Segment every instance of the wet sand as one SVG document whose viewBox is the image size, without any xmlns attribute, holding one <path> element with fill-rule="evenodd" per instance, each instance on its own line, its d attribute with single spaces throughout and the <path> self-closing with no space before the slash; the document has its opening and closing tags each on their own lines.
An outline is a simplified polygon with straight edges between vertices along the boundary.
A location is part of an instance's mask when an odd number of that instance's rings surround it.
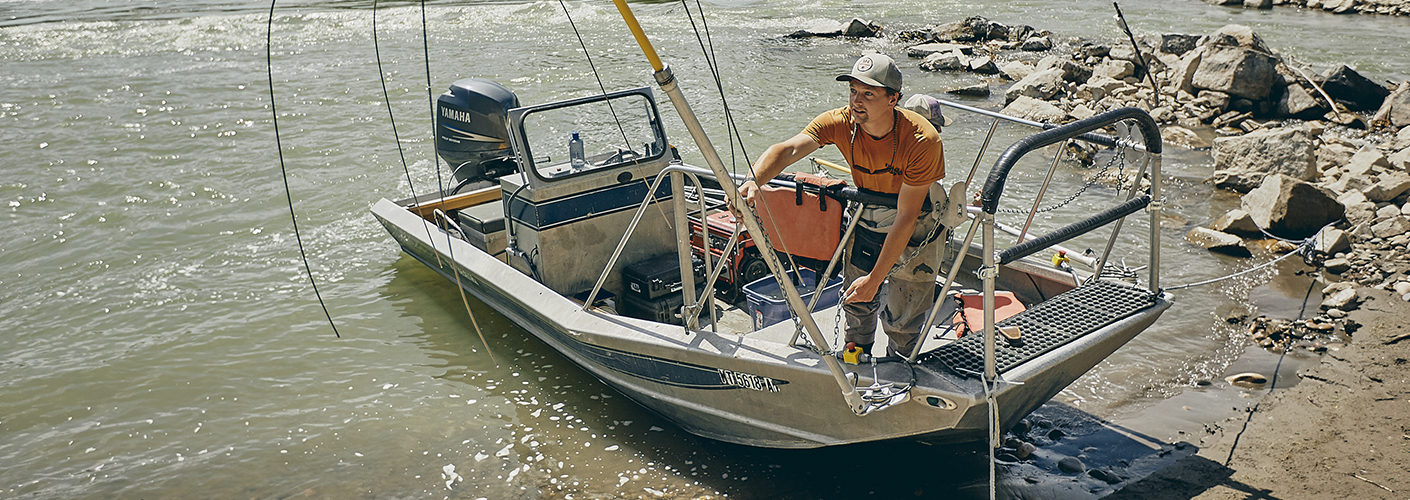
<svg viewBox="0 0 1410 500">
<path fill-rule="evenodd" d="M 1301 382 L 1287 389 L 1275 389 L 1255 404 L 1249 413 L 1209 424 L 1205 435 L 1189 447 L 1199 450 L 1105 497 L 1112 499 L 1279 499 L 1410 498 L 1410 374 L 1410 304 L 1389 292 L 1362 288 L 1366 298 L 1348 317 L 1361 325 L 1346 345 L 1331 350 L 1316 364 L 1297 372 Z"/>
</svg>

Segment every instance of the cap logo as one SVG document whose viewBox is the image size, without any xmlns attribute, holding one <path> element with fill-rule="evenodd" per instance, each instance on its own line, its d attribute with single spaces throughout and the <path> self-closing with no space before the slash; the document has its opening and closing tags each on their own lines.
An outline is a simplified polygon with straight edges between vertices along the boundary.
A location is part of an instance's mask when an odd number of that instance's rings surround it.
<svg viewBox="0 0 1410 500">
<path fill-rule="evenodd" d="M 873 62 L 869 57 L 862 57 L 857 61 L 855 70 L 863 72 L 868 71 L 872 68 Z"/>
</svg>

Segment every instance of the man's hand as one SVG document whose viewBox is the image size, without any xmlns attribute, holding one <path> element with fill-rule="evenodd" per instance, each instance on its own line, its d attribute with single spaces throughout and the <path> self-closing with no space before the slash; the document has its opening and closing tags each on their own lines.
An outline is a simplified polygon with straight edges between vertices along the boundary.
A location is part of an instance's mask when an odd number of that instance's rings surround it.
<svg viewBox="0 0 1410 500">
<path fill-rule="evenodd" d="M 860 277 L 849 285 L 847 289 L 843 292 L 844 303 L 857 303 L 868 302 L 874 299 L 884 279 L 875 279 L 869 274 Z"/>
</svg>

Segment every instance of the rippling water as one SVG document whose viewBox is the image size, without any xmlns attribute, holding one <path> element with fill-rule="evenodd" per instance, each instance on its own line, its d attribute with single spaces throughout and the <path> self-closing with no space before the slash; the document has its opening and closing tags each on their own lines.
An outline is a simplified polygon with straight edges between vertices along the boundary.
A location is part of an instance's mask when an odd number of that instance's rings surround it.
<svg viewBox="0 0 1410 500">
<path fill-rule="evenodd" d="M 0 143 L 4 150 L 0 195 L 8 236 L 0 245 L 0 496 L 15 498 L 363 497 L 546 498 L 727 495 L 734 497 L 828 497 L 844 489 L 830 478 L 877 454 L 923 455 L 925 448 L 906 443 L 806 452 L 744 449 L 691 437 L 614 393 L 480 303 L 470 302 L 499 364 L 486 357 L 454 286 L 404 255 L 366 211 L 375 200 L 410 194 L 377 76 L 370 2 L 281 2 L 274 21 L 272 67 L 283 155 L 305 249 L 341 338 L 335 338 L 305 276 L 289 219 L 274 134 L 264 52 L 267 3 L 239 1 L 176 2 L 0 0 Z M 784 41 L 778 36 L 815 21 L 865 17 L 897 30 L 979 15 L 1079 37 L 1120 40 L 1105 2 L 727 2 L 704 5 L 728 96 L 750 155 L 796 132 L 812 115 L 844 102 L 833 76 L 865 48 L 899 54 L 896 41 Z M 510 86 L 526 104 L 594 93 L 597 85 L 559 3 L 433 3 L 427 7 L 431 88 L 439 94 L 454 79 L 480 75 Z M 1225 369 L 1243 349 L 1242 338 L 1216 320 L 1212 310 L 1230 301 L 1248 307 L 1302 292 L 1262 287 L 1268 276 L 1183 293 L 1161 321 L 1059 397 L 1102 418 L 1130 415 Z M 1180 2 L 1135 2 L 1122 8 L 1138 33 L 1207 33 L 1229 22 L 1250 24 L 1274 47 L 1318 69 L 1343 61 L 1382 81 L 1407 79 L 1410 63 L 1396 47 L 1410 46 L 1406 20 L 1293 11 L 1253 12 Z M 402 147 L 419 193 L 434 185 L 420 9 L 398 1 L 377 10 L 378 41 Z M 1205 152 L 1167 153 L 1171 185 L 1165 280 L 1172 285 L 1213 277 L 1248 264 L 1181 246 L 1182 227 L 1211 221 L 1238 200 L 1200 185 L 1211 169 Z M 652 3 L 634 8 L 720 145 L 727 144 L 718 100 L 681 5 Z M 607 89 L 651 85 L 649 70 L 609 3 L 568 3 Z M 969 168 L 989 122 L 958 115 L 945 132 L 952 176 Z M 931 91 L 970 83 L 973 76 L 920 73 L 904 62 L 908 91 Z M 956 471 L 958 484 L 984 479 L 963 447 L 922 463 Z M 1099 196 L 1037 225 L 1054 228 L 1106 202 Z M 1081 183 L 1080 172 L 1068 168 L 1048 197 L 1059 200 Z M 667 126 L 689 158 L 698 157 L 677 120 Z M 1036 173 L 1015 182 L 1015 193 L 1033 192 L 1042 178 Z M 937 491 L 920 477 L 888 491 Z M 1027 132 L 1001 126 L 1007 141 Z"/>
</svg>

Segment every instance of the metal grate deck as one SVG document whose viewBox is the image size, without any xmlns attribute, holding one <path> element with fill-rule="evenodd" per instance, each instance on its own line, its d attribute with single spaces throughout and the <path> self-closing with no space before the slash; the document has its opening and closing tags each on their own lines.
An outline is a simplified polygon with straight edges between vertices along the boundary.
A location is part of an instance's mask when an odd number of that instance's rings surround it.
<svg viewBox="0 0 1410 500">
<path fill-rule="evenodd" d="M 1024 345 L 1011 347 L 1001 338 L 996 341 L 995 359 L 997 371 L 1001 373 L 1101 328 L 1153 305 L 1157 296 L 1147 290 L 1124 284 L 1102 280 L 1095 281 L 1056 296 L 1006 320 L 998 322 L 996 326 L 1017 326 L 1021 328 Z M 983 371 L 984 338 L 983 334 L 966 336 L 931 352 L 929 356 L 939 358 L 952 372 L 969 377 L 978 377 Z"/>
</svg>

